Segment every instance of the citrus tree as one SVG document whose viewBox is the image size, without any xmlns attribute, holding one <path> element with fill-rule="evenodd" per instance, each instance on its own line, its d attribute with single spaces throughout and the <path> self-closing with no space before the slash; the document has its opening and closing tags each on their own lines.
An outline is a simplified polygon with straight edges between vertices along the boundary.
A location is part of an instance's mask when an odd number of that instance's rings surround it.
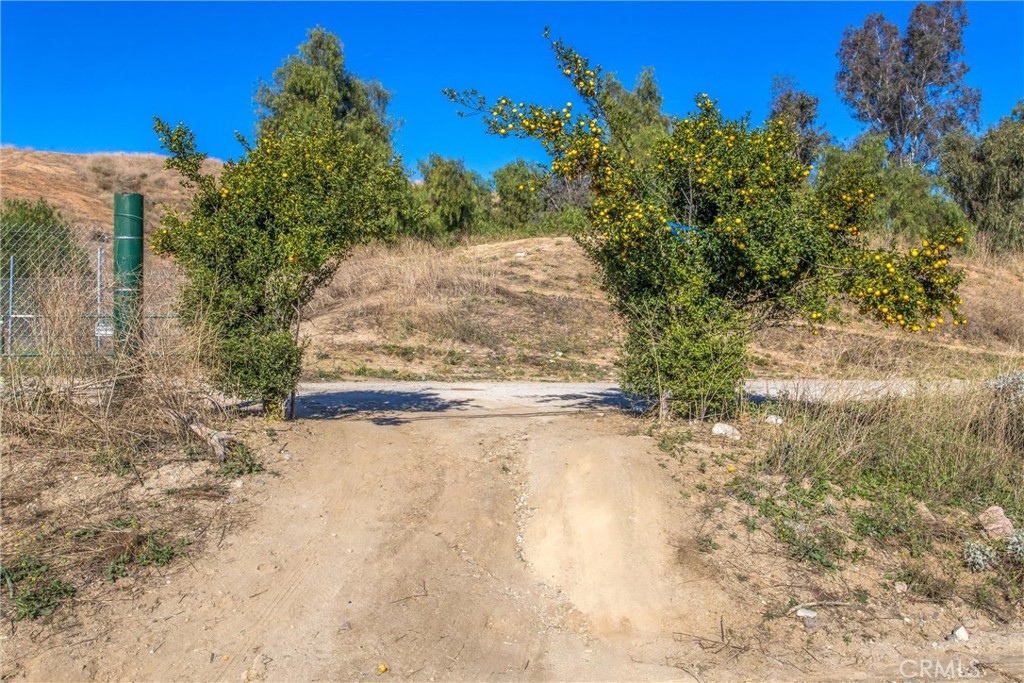
<svg viewBox="0 0 1024 683">
<path fill-rule="evenodd" d="M 189 215 L 168 214 L 151 242 L 154 252 L 174 259 L 186 277 L 179 308 L 185 325 L 208 325 L 216 344 L 210 355 L 218 386 L 236 396 L 261 400 L 267 409 L 278 413 L 299 379 L 303 349 L 297 334 L 300 312 L 319 287 L 331 278 L 341 258 L 357 243 L 375 236 L 390 216 L 392 200 L 403 182 L 400 164 L 354 140 L 325 115 L 318 124 L 309 118 L 302 133 L 267 131 L 252 144 L 242 139 L 245 154 L 237 161 L 226 163 L 219 177 L 201 171 L 206 155 L 197 151 L 193 133 L 181 124 L 173 128 L 157 118 L 155 128 L 163 147 L 170 153 L 167 166 L 180 172 L 184 184 L 195 191 Z"/>
<path fill-rule="evenodd" d="M 944 224 L 913 248 L 873 247 L 862 231 L 862 223 L 879 192 L 874 176 L 855 165 L 841 165 L 809 182 L 814 169 L 799 160 L 797 132 L 787 120 L 775 120 L 756 127 L 746 119 L 727 120 L 709 95 L 697 95 L 695 112 L 670 122 L 668 133 L 638 155 L 614 139 L 614 122 L 608 123 L 609 95 L 602 70 L 560 40 L 551 41 L 558 69 L 574 87 L 576 103 L 553 107 L 503 97 L 490 101 L 475 91 L 445 91 L 467 113 L 481 114 L 489 134 L 537 139 L 551 157 L 551 172 L 568 180 L 588 178 L 591 198 L 587 223 L 575 237 L 603 273 L 603 282 L 625 322 L 627 336 L 622 363 L 623 388 L 658 401 L 663 419 L 672 413 L 701 416 L 729 409 L 746 370 L 746 348 L 752 329 L 792 317 L 805 319 L 816 336 L 823 322 L 839 319 L 841 302 L 851 300 L 862 314 L 884 325 L 897 326 L 909 332 L 928 332 L 945 323 L 962 324 L 958 287 L 963 276 L 950 267 L 949 256 L 965 236 Z"/>
</svg>

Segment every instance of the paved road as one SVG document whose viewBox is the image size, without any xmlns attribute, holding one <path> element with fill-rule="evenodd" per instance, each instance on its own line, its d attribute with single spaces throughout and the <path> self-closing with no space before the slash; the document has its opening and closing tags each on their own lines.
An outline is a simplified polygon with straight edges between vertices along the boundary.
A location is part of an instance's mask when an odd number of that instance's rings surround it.
<svg viewBox="0 0 1024 683">
<path fill-rule="evenodd" d="M 557 412 L 629 408 L 636 404 L 616 384 L 595 383 L 499 382 L 369 382 L 304 383 L 299 386 L 299 414 L 305 416 L 339 416 L 359 411 L 418 413 L 478 412 L 505 409 L 515 412 L 530 410 L 541 412 Z M 906 394 L 922 385 L 904 380 L 749 380 L 745 388 L 753 400 L 786 396 L 806 400 L 862 399 L 894 394 Z M 953 390 L 964 387 L 965 381 L 952 381 L 931 387 Z"/>
</svg>

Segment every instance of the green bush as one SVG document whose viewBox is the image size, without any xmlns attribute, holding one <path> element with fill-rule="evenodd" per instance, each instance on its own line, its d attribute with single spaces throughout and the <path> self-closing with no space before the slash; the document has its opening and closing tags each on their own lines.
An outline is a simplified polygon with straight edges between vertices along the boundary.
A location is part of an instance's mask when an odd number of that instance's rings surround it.
<svg viewBox="0 0 1024 683">
<path fill-rule="evenodd" d="M 241 398 L 261 400 L 268 409 L 277 410 L 299 379 L 303 349 L 296 332 L 302 309 L 319 287 L 331 279 L 339 262 L 355 244 L 379 235 L 388 219 L 391 201 L 401 186 L 401 169 L 388 158 L 371 155 L 327 122 L 319 129 L 278 138 L 261 137 L 254 146 L 247 145 L 242 160 L 227 163 L 218 179 L 199 171 L 204 155 L 196 152 L 192 133 L 179 124 L 174 130 L 158 119 L 156 129 L 165 148 L 173 155 L 168 161 L 196 190 L 189 217 L 169 213 L 152 241 L 155 252 L 174 258 L 186 276 L 179 309 L 185 325 L 208 327 L 215 341 L 210 363 L 219 387 Z"/>
<path fill-rule="evenodd" d="M 949 182 L 953 195 L 980 232 L 989 238 L 993 247 L 998 250 L 1024 250 L 1024 100 L 1014 108 L 1010 116 L 1004 118 L 980 137 L 974 137 L 962 130 L 951 134 L 944 140 L 940 159 L 940 170 Z"/>
<path fill-rule="evenodd" d="M 514 230 L 538 220 L 545 204 L 542 192 L 547 179 L 546 169 L 540 165 L 519 159 L 496 170 L 493 175 L 495 189 L 498 199 L 498 205 L 495 220 L 504 230 Z"/>
<path fill-rule="evenodd" d="M 447 93 L 459 105 L 482 114 L 489 134 L 537 139 L 552 158 L 551 172 L 568 182 L 589 181 L 588 221 L 575 237 L 603 273 L 603 284 L 626 323 L 628 338 L 624 362 L 624 386 L 660 403 L 662 414 L 704 415 L 732 402 L 745 372 L 745 342 L 754 328 L 793 318 L 804 318 L 815 335 L 820 322 L 838 319 L 842 300 L 853 300 L 866 317 L 913 332 L 929 331 L 946 322 L 945 311 L 958 324 L 960 273 L 949 268 L 949 252 L 964 241 L 961 227 L 944 224 L 931 225 L 921 248 L 902 253 L 897 245 L 874 246 L 865 234 L 865 221 L 881 191 L 877 177 L 862 165 L 848 164 L 826 168 L 810 183 L 812 168 L 799 161 L 797 130 L 783 118 L 753 127 L 747 119 L 727 120 L 706 93 L 695 98 L 697 110 L 675 121 L 670 133 L 661 130 L 652 108 L 661 104 L 651 88 L 644 107 L 650 136 L 631 136 L 633 117 L 622 118 L 622 90 L 562 41 L 552 42 L 558 69 L 571 83 L 582 106 L 547 107 L 503 97 L 490 103 L 474 91 Z M 625 139 L 615 133 L 625 127 Z"/>
<path fill-rule="evenodd" d="M 961 208 L 949 196 L 949 190 L 944 179 L 919 165 L 909 164 L 902 166 L 890 161 L 884 139 L 879 136 L 867 136 L 848 149 L 828 147 L 823 154 L 820 171 L 823 175 L 853 173 L 872 179 L 878 190 L 878 196 L 863 220 L 863 231 L 870 235 L 882 237 L 893 243 L 922 240 L 936 233 L 953 234 L 967 236 L 974 228 Z"/>
<path fill-rule="evenodd" d="M 431 154 L 427 159 L 420 162 L 417 167 L 424 180 L 416 192 L 426 208 L 425 221 L 418 231 L 424 236 L 432 237 L 453 236 L 463 236 L 485 230 L 492 218 L 492 201 L 490 187 L 477 173 L 467 170 L 462 160 L 447 159 L 437 154 Z"/>
<path fill-rule="evenodd" d="M 0 276 L 6 282 L 10 274 L 10 264 L 13 256 L 15 264 L 15 278 L 33 277 L 87 275 L 90 271 L 90 261 L 86 251 L 80 244 L 69 223 L 57 209 L 41 197 L 35 202 L 17 198 L 4 198 L 0 208 Z"/>
</svg>

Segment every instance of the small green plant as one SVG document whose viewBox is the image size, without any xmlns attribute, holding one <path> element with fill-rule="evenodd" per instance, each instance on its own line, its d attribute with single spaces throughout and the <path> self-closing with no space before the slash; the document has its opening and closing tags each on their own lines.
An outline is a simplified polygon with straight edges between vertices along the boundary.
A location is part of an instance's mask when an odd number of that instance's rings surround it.
<svg viewBox="0 0 1024 683">
<path fill-rule="evenodd" d="M 236 443 L 229 447 L 227 456 L 219 466 L 218 473 L 225 477 L 236 477 L 263 472 L 265 468 L 257 458 L 254 452 L 246 444 Z"/>
<path fill-rule="evenodd" d="M 74 596 L 75 590 L 73 586 L 59 579 L 52 579 L 38 588 L 17 595 L 15 599 L 15 609 L 14 620 L 34 619 L 51 615 L 60 605 L 63 601 Z"/>
<path fill-rule="evenodd" d="M 672 453 L 681 448 L 692 439 L 692 433 L 688 430 L 668 430 L 663 433 L 658 442 L 659 449 L 667 453 Z"/>
<path fill-rule="evenodd" d="M 702 536 L 697 539 L 697 544 L 701 552 L 712 552 L 719 549 L 720 546 L 709 536 Z"/>
<path fill-rule="evenodd" d="M 32 555 L 19 557 L 10 567 L 0 567 L 0 572 L 7 587 L 9 596 L 13 599 L 14 612 L 12 620 L 33 619 L 48 616 L 54 612 L 64 600 L 73 596 L 76 590 L 69 584 L 52 576 L 48 565 Z"/>
<path fill-rule="evenodd" d="M 938 602 L 943 602 L 953 597 L 955 586 L 955 581 L 938 576 L 921 564 L 913 563 L 904 566 L 902 570 L 894 576 L 894 580 L 906 583 L 910 591 L 927 599 Z"/>
<path fill-rule="evenodd" d="M 132 473 L 134 469 L 134 465 L 132 459 L 125 453 L 111 448 L 100 450 L 94 460 L 96 464 L 104 470 L 112 473 L 119 477 L 125 476 Z"/>
<path fill-rule="evenodd" d="M 1024 530 L 1017 530 L 1008 538 L 1006 546 L 1006 552 L 1009 558 L 1014 562 L 1018 564 L 1024 564 Z"/>
<path fill-rule="evenodd" d="M 175 545 L 165 542 L 168 532 L 164 530 L 149 534 L 145 541 L 139 549 L 135 558 L 136 563 L 141 566 L 166 566 L 178 555 L 179 551 Z"/>
<path fill-rule="evenodd" d="M 963 563 L 971 572 L 982 572 L 994 569 L 997 564 L 996 553 L 994 549 L 987 545 L 978 541 L 968 541 L 964 546 L 962 554 Z"/>
<path fill-rule="evenodd" d="M 131 560 L 130 554 L 126 553 L 120 553 L 108 566 L 106 573 L 106 578 L 108 582 L 115 583 L 117 579 L 127 576 L 127 567 Z"/>
<path fill-rule="evenodd" d="M 140 567 L 151 566 L 161 567 L 167 565 L 182 552 L 180 547 L 188 543 L 184 538 L 175 543 L 168 542 L 168 530 L 158 530 L 139 537 L 130 548 L 118 554 L 108 566 L 106 574 L 106 579 L 112 583 L 128 575 L 128 569 L 133 564 Z"/>
<path fill-rule="evenodd" d="M 973 595 L 969 601 L 974 606 L 982 609 L 991 610 L 996 606 L 996 597 L 992 587 L 988 585 L 980 585 L 975 587 Z"/>
</svg>

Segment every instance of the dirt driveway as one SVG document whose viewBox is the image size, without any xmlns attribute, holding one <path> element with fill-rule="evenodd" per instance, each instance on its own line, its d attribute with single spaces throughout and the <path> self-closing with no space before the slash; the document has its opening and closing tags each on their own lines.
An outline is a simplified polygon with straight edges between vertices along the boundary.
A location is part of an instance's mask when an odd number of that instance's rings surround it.
<svg viewBox="0 0 1024 683">
<path fill-rule="evenodd" d="M 43 642 L 8 641 L 4 650 L 20 646 L 16 676 L 36 680 L 179 680 L 183 681 L 330 680 L 695 680 L 894 679 L 907 652 L 883 643 L 858 643 L 843 653 L 821 640 L 808 651 L 803 630 L 794 628 L 751 647 L 766 604 L 753 592 L 739 593 L 724 586 L 718 568 L 696 549 L 696 527 L 675 480 L 653 455 L 654 445 L 621 410 L 623 396 L 606 385 L 410 385 L 340 384 L 304 387 L 300 419 L 279 437 L 269 468 L 281 475 L 244 478 L 233 498 L 257 501 L 247 522 L 225 533 L 215 547 L 115 600 L 68 631 Z"/>
</svg>

